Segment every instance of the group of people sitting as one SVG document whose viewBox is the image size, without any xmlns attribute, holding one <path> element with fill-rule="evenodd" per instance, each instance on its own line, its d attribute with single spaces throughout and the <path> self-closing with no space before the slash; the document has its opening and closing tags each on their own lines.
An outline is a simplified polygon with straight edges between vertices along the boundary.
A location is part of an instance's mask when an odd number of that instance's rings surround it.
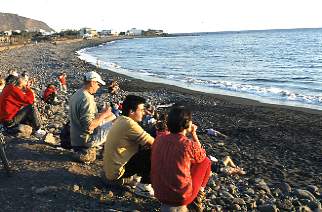
<svg viewBox="0 0 322 212">
<path fill-rule="evenodd" d="M 134 95 L 128 95 L 117 109 L 118 113 L 109 105 L 98 111 L 94 96 L 100 87 L 106 84 L 98 73 L 92 71 L 84 74 L 83 86 L 72 95 L 69 102 L 70 140 L 75 159 L 86 164 L 95 162 L 98 150 L 103 150 L 103 169 L 104 173 L 102 177 L 105 183 L 112 185 L 135 187 L 135 193 L 143 196 L 157 198 L 161 203 L 161 211 L 203 211 L 204 189 L 212 172 L 212 164 L 198 138 L 197 127 L 192 120 L 192 113 L 186 106 L 177 104 L 171 107 L 170 111 L 154 119 L 155 108 L 151 107 L 145 108 L 146 100 L 142 97 Z M 8 130 L 20 123 L 27 123 L 32 126 L 35 134 L 43 133 L 39 116 L 35 103 L 35 95 L 30 86 L 29 79 L 22 75 L 18 76 L 7 82 L 0 95 L 0 121 Z M 153 124 L 153 130 L 142 126 Z M 47 89 L 55 89 L 49 85 Z M 45 96 L 50 99 L 50 95 Z"/>
<path fill-rule="evenodd" d="M 105 108 L 99 113 L 93 96 L 101 86 L 105 84 L 100 75 L 94 71 L 84 74 L 84 86 L 73 94 L 69 102 L 70 134 L 72 147 L 75 153 L 75 158 L 81 162 L 90 163 L 96 159 L 96 151 L 103 146 L 103 166 L 104 174 L 103 178 L 106 183 L 112 185 L 128 186 L 135 187 L 135 193 L 140 195 L 157 198 L 162 204 L 162 211 L 188 211 L 188 207 L 197 211 L 202 211 L 202 201 L 205 196 L 204 189 L 211 174 L 211 163 L 200 143 L 196 132 L 197 126 L 193 124 L 191 111 L 183 105 L 175 105 L 166 116 L 166 127 L 156 121 L 157 126 L 156 138 L 143 129 L 140 123 L 144 120 L 146 100 L 140 96 L 128 95 L 122 103 L 122 115 L 116 118 L 110 107 Z"/>
</svg>

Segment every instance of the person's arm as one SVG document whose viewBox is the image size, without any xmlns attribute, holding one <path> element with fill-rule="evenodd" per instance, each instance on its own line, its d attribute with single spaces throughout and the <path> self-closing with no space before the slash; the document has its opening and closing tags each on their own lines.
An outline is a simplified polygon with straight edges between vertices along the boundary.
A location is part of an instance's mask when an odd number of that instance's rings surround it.
<svg viewBox="0 0 322 212">
<path fill-rule="evenodd" d="M 115 119 L 115 115 L 111 112 L 111 107 L 108 107 L 107 109 L 100 113 L 90 122 L 89 127 L 88 126 L 89 131 L 93 131 L 96 128 L 104 121 L 111 121 Z"/>
<path fill-rule="evenodd" d="M 198 143 L 201 148 L 201 144 L 197 135 L 196 131 L 198 127 L 194 124 L 192 124 L 190 129 L 190 133 L 192 137 L 192 140 L 197 143 Z"/>
<path fill-rule="evenodd" d="M 33 104 L 35 99 L 35 97 L 34 93 L 31 89 L 27 87 L 25 92 L 23 92 L 20 88 L 13 86 L 13 90 L 15 99 L 19 101 L 24 104 Z"/>
</svg>

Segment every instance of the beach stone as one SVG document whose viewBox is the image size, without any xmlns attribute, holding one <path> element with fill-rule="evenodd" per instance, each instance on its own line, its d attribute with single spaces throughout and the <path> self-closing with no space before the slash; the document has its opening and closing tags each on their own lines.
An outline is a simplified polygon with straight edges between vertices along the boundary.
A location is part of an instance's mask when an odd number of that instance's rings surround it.
<svg viewBox="0 0 322 212">
<path fill-rule="evenodd" d="M 226 199 L 233 200 L 234 198 L 234 196 L 228 192 L 226 191 L 222 191 L 221 193 L 223 198 L 224 197 Z"/>
<path fill-rule="evenodd" d="M 284 183 L 279 184 L 278 187 L 279 188 L 280 188 L 283 193 L 287 195 L 291 192 L 292 189 L 290 185 L 289 184 L 284 182 Z"/>
<path fill-rule="evenodd" d="M 232 207 L 232 210 L 236 211 L 240 211 L 242 209 L 240 205 L 236 204 L 235 203 Z"/>
<path fill-rule="evenodd" d="M 277 212 L 280 210 L 275 206 L 277 205 L 269 204 L 264 204 L 266 205 L 262 205 L 258 206 L 258 211 L 263 212 Z"/>
<path fill-rule="evenodd" d="M 257 189 L 265 191 L 267 194 L 271 194 L 271 191 L 269 187 L 264 180 L 260 180 L 255 184 L 257 185 L 255 185 Z"/>
<path fill-rule="evenodd" d="M 246 188 L 248 189 L 244 192 L 249 195 L 254 195 L 255 193 L 254 189 L 250 188 Z"/>
<path fill-rule="evenodd" d="M 311 200 L 312 201 L 316 199 L 314 195 L 310 192 L 306 190 L 298 189 L 296 189 L 294 193 L 294 194 L 300 198 L 307 199 Z"/>
<path fill-rule="evenodd" d="M 319 190 L 319 188 L 317 186 L 313 185 L 308 185 L 307 188 L 307 190 L 314 194 L 317 194 Z"/>
<path fill-rule="evenodd" d="M 46 192 L 52 191 L 56 191 L 59 189 L 55 186 L 44 186 L 46 187 L 39 188 L 35 190 L 36 195 L 37 194 L 40 194 Z"/>
<path fill-rule="evenodd" d="M 302 202 L 304 206 L 305 205 L 309 207 L 313 210 L 319 208 L 321 208 L 321 203 L 318 201 L 313 201 L 306 199 L 305 198 Z"/>
<path fill-rule="evenodd" d="M 25 138 L 29 138 L 31 136 L 33 128 L 31 126 L 23 124 L 19 124 L 17 129 L 18 131 L 17 136 L 20 137 Z"/>
<path fill-rule="evenodd" d="M 73 185 L 73 190 L 74 192 L 78 192 L 80 189 L 80 187 L 76 184 Z"/>
<path fill-rule="evenodd" d="M 243 200 L 245 199 L 239 198 L 234 198 L 233 201 L 233 203 L 240 205 L 244 205 L 247 203 Z"/>
<path fill-rule="evenodd" d="M 45 137 L 44 142 L 50 144 L 56 145 L 57 143 L 55 138 L 52 133 L 47 133 L 47 135 Z"/>
<path fill-rule="evenodd" d="M 312 212 L 312 210 L 307 206 L 300 206 L 298 211 L 301 212 Z"/>
</svg>

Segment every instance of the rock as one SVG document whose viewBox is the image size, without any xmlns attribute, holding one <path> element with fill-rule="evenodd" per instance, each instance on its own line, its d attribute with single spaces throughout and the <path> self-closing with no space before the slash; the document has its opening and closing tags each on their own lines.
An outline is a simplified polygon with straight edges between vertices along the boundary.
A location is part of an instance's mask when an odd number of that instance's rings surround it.
<svg viewBox="0 0 322 212">
<path fill-rule="evenodd" d="M 254 195 L 255 193 L 254 189 L 250 188 L 249 188 L 244 192 L 249 195 Z"/>
<path fill-rule="evenodd" d="M 18 130 L 17 135 L 19 137 L 25 138 L 29 138 L 31 136 L 33 128 L 31 126 L 23 124 L 19 124 L 17 130 Z"/>
<path fill-rule="evenodd" d="M 288 195 L 291 191 L 292 190 L 290 185 L 287 183 L 280 183 L 282 184 L 278 184 L 280 185 L 278 186 L 284 194 Z"/>
<path fill-rule="evenodd" d="M 317 194 L 319 190 L 319 188 L 317 186 L 313 185 L 308 185 L 307 188 L 307 190 L 314 194 Z"/>
<path fill-rule="evenodd" d="M 52 191 L 56 191 L 59 189 L 55 186 L 46 186 L 41 188 L 35 189 L 35 193 L 38 194 L 40 194 L 46 192 Z"/>
<path fill-rule="evenodd" d="M 239 198 L 234 198 L 233 201 L 233 203 L 240 205 L 244 205 L 247 203 L 243 200 L 245 199 Z"/>
<path fill-rule="evenodd" d="M 263 212 L 277 212 L 280 210 L 275 206 L 277 205 L 269 204 L 264 204 L 266 205 L 262 205 L 258 206 L 258 211 Z"/>
<path fill-rule="evenodd" d="M 73 190 L 74 192 L 78 192 L 80 189 L 80 187 L 76 184 L 73 185 Z"/>
<path fill-rule="evenodd" d="M 56 145 L 57 145 L 56 139 L 55 138 L 52 133 L 47 133 L 47 135 L 45 137 L 44 142 L 49 144 Z"/>
<path fill-rule="evenodd" d="M 268 186 L 264 180 L 258 180 L 258 181 L 255 186 L 256 186 L 257 189 L 265 191 L 267 194 L 271 194 L 270 188 Z"/>
<path fill-rule="evenodd" d="M 227 191 L 223 191 L 221 192 L 222 196 L 223 197 L 227 199 L 232 200 L 234 199 L 234 196 L 228 192 Z"/>
<path fill-rule="evenodd" d="M 300 206 L 298 211 L 301 212 L 312 212 L 312 211 L 309 207 L 305 206 Z"/>
<path fill-rule="evenodd" d="M 241 210 L 241 206 L 237 205 L 239 204 L 234 204 L 232 208 L 234 211 L 240 211 Z"/>
<path fill-rule="evenodd" d="M 306 190 L 298 189 L 296 189 L 294 193 L 294 194 L 300 198 L 312 200 L 310 201 L 314 201 L 315 200 L 315 196 L 310 192 Z"/>
</svg>

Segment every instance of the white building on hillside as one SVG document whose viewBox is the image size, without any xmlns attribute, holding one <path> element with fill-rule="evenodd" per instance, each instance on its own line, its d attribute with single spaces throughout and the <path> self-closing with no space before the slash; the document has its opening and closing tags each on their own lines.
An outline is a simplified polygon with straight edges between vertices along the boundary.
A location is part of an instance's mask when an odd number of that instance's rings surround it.
<svg viewBox="0 0 322 212">
<path fill-rule="evenodd" d="M 126 32 L 126 35 L 135 36 L 139 36 L 143 34 L 143 30 L 138 29 L 134 28 L 131 29 Z"/>
</svg>

